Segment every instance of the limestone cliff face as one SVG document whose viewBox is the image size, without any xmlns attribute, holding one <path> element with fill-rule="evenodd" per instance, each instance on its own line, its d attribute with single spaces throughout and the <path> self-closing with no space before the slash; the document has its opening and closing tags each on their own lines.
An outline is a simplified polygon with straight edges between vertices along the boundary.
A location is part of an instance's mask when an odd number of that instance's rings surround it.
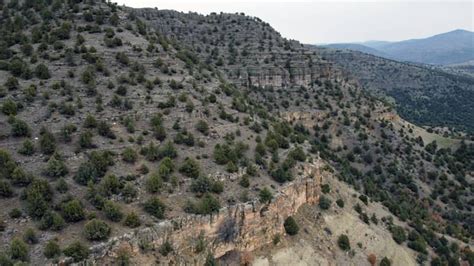
<svg viewBox="0 0 474 266">
<path fill-rule="evenodd" d="M 93 254 L 89 260 L 79 264 L 82 265 L 103 265 L 112 264 L 119 250 L 125 250 L 132 255 L 133 260 L 138 260 L 141 264 L 156 263 L 157 250 L 166 241 L 172 244 L 175 253 L 167 258 L 160 258 L 160 264 L 166 265 L 171 264 L 202 265 L 206 255 L 209 251 L 213 253 L 215 257 L 220 257 L 230 251 L 252 251 L 272 242 L 275 236 L 284 234 L 283 221 L 289 216 L 295 214 L 304 203 L 313 204 L 319 201 L 320 187 L 322 176 L 320 170 L 322 164 L 318 161 L 314 163 L 307 163 L 301 166 L 302 175 L 292 182 L 281 188 L 280 192 L 275 196 L 271 203 L 263 204 L 257 201 L 243 204 L 239 204 L 221 209 L 219 213 L 212 215 L 189 215 L 161 222 L 153 226 L 135 231 L 91 248 Z M 208 249 L 200 255 L 195 253 L 196 242 L 201 234 L 204 238 Z"/>
<path fill-rule="evenodd" d="M 240 84 L 245 86 L 266 87 L 274 87 L 276 88 L 292 86 L 301 86 L 310 87 L 314 82 L 330 77 L 331 73 L 331 64 L 322 62 L 311 66 L 311 67 L 299 64 L 295 64 L 289 69 L 273 67 L 257 66 L 238 71 L 238 77 L 231 77 Z"/>
</svg>

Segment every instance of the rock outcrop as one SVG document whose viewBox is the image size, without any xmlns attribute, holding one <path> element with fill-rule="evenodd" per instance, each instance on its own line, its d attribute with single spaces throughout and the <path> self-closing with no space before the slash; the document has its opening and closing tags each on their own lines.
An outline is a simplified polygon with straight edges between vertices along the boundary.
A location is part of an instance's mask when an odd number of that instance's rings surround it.
<svg viewBox="0 0 474 266">
<path fill-rule="evenodd" d="M 163 243 L 168 242 L 173 246 L 174 254 L 163 259 L 159 262 L 166 265 L 171 264 L 202 265 L 209 251 L 216 257 L 220 257 L 231 251 L 252 251 L 272 242 L 275 237 L 284 234 L 283 222 L 289 216 L 294 215 L 303 204 L 313 204 L 318 202 L 320 194 L 320 186 L 322 178 L 321 171 L 322 162 L 318 160 L 313 163 L 306 163 L 301 166 L 301 175 L 294 181 L 283 187 L 270 203 L 264 204 L 257 201 L 227 207 L 220 210 L 216 215 L 188 215 L 161 222 L 149 227 L 112 239 L 108 242 L 97 245 L 91 248 L 92 255 L 88 261 L 81 262 L 80 265 L 93 265 L 113 263 L 119 252 L 124 250 L 134 258 L 146 264 L 148 259 L 140 257 L 148 251 L 158 250 Z M 195 253 L 196 245 L 200 238 L 205 241 L 207 252 L 201 252 L 201 255 Z M 151 256 L 148 262 L 156 261 L 156 257 Z"/>
</svg>

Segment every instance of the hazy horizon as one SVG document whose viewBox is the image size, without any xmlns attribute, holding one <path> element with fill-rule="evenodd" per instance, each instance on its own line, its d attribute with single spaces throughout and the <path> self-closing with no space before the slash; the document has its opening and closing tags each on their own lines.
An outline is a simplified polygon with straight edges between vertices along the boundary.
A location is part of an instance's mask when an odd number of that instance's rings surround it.
<svg viewBox="0 0 474 266">
<path fill-rule="evenodd" d="M 116 2 L 132 7 L 149 7 L 161 9 L 171 9 L 184 12 L 195 12 L 203 14 L 208 14 L 212 12 L 238 13 L 242 12 L 248 15 L 258 17 L 267 22 L 285 37 L 307 43 L 315 44 L 378 41 L 398 41 L 423 38 L 458 29 L 474 31 L 473 12 L 473 3 L 469 1 L 424 1 L 410 2 L 406 0 L 398 1 L 384 0 L 376 2 L 342 1 L 304 1 L 290 2 L 274 0 L 256 0 L 252 1 L 214 0 L 201 1 L 177 0 L 119 0 Z"/>
</svg>

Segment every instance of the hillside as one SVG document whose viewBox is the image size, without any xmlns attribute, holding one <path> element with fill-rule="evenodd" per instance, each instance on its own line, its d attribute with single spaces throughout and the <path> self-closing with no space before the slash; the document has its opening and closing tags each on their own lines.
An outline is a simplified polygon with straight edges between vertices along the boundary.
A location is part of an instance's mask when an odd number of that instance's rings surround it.
<svg viewBox="0 0 474 266">
<path fill-rule="evenodd" d="M 474 119 L 471 115 L 474 111 L 474 104 L 471 100 L 474 96 L 474 80 L 471 76 L 451 73 L 440 69 L 426 67 L 414 64 L 399 62 L 355 51 L 331 49 L 327 48 L 314 48 L 328 60 L 333 62 L 343 69 L 346 73 L 356 80 L 368 91 L 391 99 L 396 104 L 396 108 L 402 117 L 421 126 L 442 127 L 448 127 L 473 133 L 474 128 Z"/>
<path fill-rule="evenodd" d="M 421 39 L 414 39 L 396 42 L 369 42 L 358 44 L 332 44 L 327 46 L 334 48 L 355 50 L 400 61 L 406 61 L 426 64 L 443 65 L 466 63 L 474 59 L 474 33 L 466 30 L 456 30 Z"/>
<path fill-rule="evenodd" d="M 365 250 L 360 247 L 348 251 L 347 243 L 363 237 L 331 229 L 337 234 L 326 240 L 325 248 L 338 249 L 339 261 L 365 258 L 367 252 L 377 252 L 377 257 L 395 261 L 431 261 L 443 263 L 472 260 L 472 182 L 474 146 L 459 139 L 453 148 L 438 147 L 436 142 L 426 143 L 415 134 L 411 125 L 398 127 L 399 119 L 391 107 L 367 94 L 360 85 L 318 50 L 309 49 L 296 41 L 286 40 L 266 22 L 240 14 L 211 14 L 207 16 L 152 9 L 133 9 L 99 1 L 11 1 L 1 5 L 0 106 L 0 186 L 2 229 L 1 264 L 26 263 L 38 265 L 87 261 L 98 265 L 201 264 L 214 265 L 216 260 L 230 260 L 233 264 L 243 262 L 245 255 L 262 249 L 271 253 L 271 243 L 292 243 L 312 228 L 304 221 L 317 214 L 342 219 L 349 216 L 355 225 L 378 237 L 393 236 L 386 242 L 398 247 L 402 259 L 381 249 Z M 336 206 L 333 201 L 342 206 L 340 216 L 333 216 Z M 349 193 L 359 199 L 351 203 Z"/>
</svg>

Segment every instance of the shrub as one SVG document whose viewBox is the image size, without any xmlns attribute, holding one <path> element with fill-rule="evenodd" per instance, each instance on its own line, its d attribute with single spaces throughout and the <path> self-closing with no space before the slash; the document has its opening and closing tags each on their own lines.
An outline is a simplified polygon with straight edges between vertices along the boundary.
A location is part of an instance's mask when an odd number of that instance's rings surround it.
<svg viewBox="0 0 474 266">
<path fill-rule="evenodd" d="M 18 107 L 16 103 L 12 99 L 8 99 L 2 104 L 2 108 L 1 109 L 4 114 L 8 116 L 12 115 L 16 115 L 18 111 Z"/>
<path fill-rule="evenodd" d="M 57 178 L 65 176 L 68 172 L 68 170 L 64 162 L 60 156 L 59 154 L 55 153 L 49 160 L 46 167 L 45 174 L 49 177 L 53 178 Z"/>
<path fill-rule="evenodd" d="M 166 242 L 162 244 L 159 249 L 160 254 L 163 254 L 161 255 L 166 256 L 173 251 L 173 248 L 170 242 L 168 241 L 164 241 Z"/>
<path fill-rule="evenodd" d="M 69 222 L 77 222 L 83 220 L 85 217 L 85 212 L 82 203 L 76 199 L 74 199 L 67 202 L 63 203 L 62 208 L 62 213 L 65 220 Z"/>
<path fill-rule="evenodd" d="M 10 252 L 11 258 L 15 260 L 28 261 L 28 245 L 22 240 L 18 238 L 14 238 L 11 243 L 10 246 Z"/>
<path fill-rule="evenodd" d="M 93 241 L 103 240 L 107 239 L 110 235 L 111 231 L 111 229 L 109 225 L 103 221 L 97 219 L 93 219 L 91 220 L 85 224 L 84 229 L 84 234 L 87 239 Z"/>
<path fill-rule="evenodd" d="M 249 176 L 246 174 L 242 176 L 240 181 L 239 182 L 239 183 L 242 187 L 247 188 L 250 186 Z"/>
<path fill-rule="evenodd" d="M 43 253 L 46 258 L 50 259 L 58 257 L 61 255 L 61 251 L 59 245 L 56 241 L 52 240 L 51 240 L 46 243 Z"/>
<path fill-rule="evenodd" d="M 14 264 L 12 260 L 5 254 L 4 253 L 0 253 L 0 265 L 5 266 L 13 266 Z"/>
<path fill-rule="evenodd" d="M 54 136 L 50 131 L 43 127 L 41 130 L 39 139 L 40 147 L 41 151 L 45 154 L 53 154 L 56 149 L 56 141 Z"/>
<path fill-rule="evenodd" d="M 110 138 L 111 139 L 115 139 L 116 137 L 115 135 L 112 131 L 109 124 L 108 124 L 104 121 L 100 121 L 97 126 L 97 128 L 98 134 L 104 137 Z"/>
<path fill-rule="evenodd" d="M 21 154 L 27 156 L 33 155 L 35 151 L 35 149 L 34 145 L 32 141 L 28 139 L 27 139 L 22 143 L 22 147 L 17 151 Z"/>
<path fill-rule="evenodd" d="M 80 242 L 76 241 L 71 244 L 63 251 L 65 255 L 72 258 L 74 262 L 78 262 L 83 260 L 87 258 L 89 255 L 89 249 Z"/>
<path fill-rule="evenodd" d="M 56 186 L 56 190 L 61 193 L 63 193 L 67 192 L 69 188 L 67 182 L 63 179 L 65 178 L 60 178 L 57 183 Z"/>
<path fill-rule="evenodd" d="M 10 120 L 9 121 L 11 125 L 11 132 L 12 136 L 17 137 L 29 137 L 31 134 L 31 130 L 27 123 L 24 121 L 17 118 L 13 118 Z"/>
<path fill-rule="evenodd" d="M 85 119 L 83 125 L 86 128 L 93 128 L 97 127 L 97 121 L 95 117 L 93 115 L 89 114 L 88 114 Z"/>
<path fill-rule="evenodd" d="M 47 66 L 43 64 L 38 64 L 35 69 L 35 75 L 40 79 L 49 79 L 51 76 L 49 70 Z"/>
<path fill-rule="evenodd" d="M 392 238 L 399 244 L 401 244 L 406 241 L 406 234 L 404 229 L 400 226 L 392 226 L 390 229 L 391 234 L 392 232 Z"/>
<path fill-rule="evenodd" d="M 219 200 L 207 192 L 200 200 L 196 202 L 188 201 L 185 206 L 184 210 L 189 213 L 200 214 L 209 214 L 213 213 L 218 212 L 221 206 L 220 205 Z"/>
<path fill-rule="evenodd" d="M 284 182 L 293 180 L 293 178 L 289 170 L 285 170 L 281 167 L 278 167 L 277 170 L 273 171 L 271 174 L 272 178 L 276 181 L 280 183 L 284 183 Z"/>
<path fill-rule="evenodd" d="M 135 212 L 131 212 L 125 217 L 124 224 L 125 225 L 131 228 L 135 228 L 141 225 L 141 222 L 139 217 Z"/>
<path fill-rule="evenodd" d="M 120 188 L 121 190 L 122 185 L 120 181 L 116 176 L 112 174 L 108 174 L 101 180 L 100 185 L 100 191 L 106 196 L 114 195 L 120 193 Z"/>
<path fill-rule="evenodd" d="M 260 203 L 270 203 L 273 198 L 273 196 L 270 190 L 266 187 L 259 192 Z"/>
<path fill-rule="evenodd" d="M 337 205 L 341 208 L 343 208 L 345 205 L 344 201 L 342 199 L 338 199 L 336 202 Z"/>
<path fill-rule="evenodd" d="M 343 234 L 341 234 L 338 239 L 338 245 L 343 251 L 347 251 L 351 249 L 349 239 L 347 235 Z"/>
<path fill-rule="evenodd" d="M 122 157 L 123 161 L 130 163 L 134 163 L 136 161 L 137 157 L 137 153 L 133 148 L 129 147 L 127 147 L 122 153 Z"/>
<path fill-rule="evenodd" d="M 319 207 L 323 210 L 325 210 L 329 209 L 332 203 L 330 199 L 324 196 L 321 196 L 320 199 L 319 203 Z"/>
<path fill-rule="evenodd" d="M 8 182 L 4 180 L 0 180 L 0 197 L 3 198 L 8 198 L 13 196 L 14 194 L 13 190 L 9 182 Z"/>
<path fill-rule="evenodd" d="M 321 191 L 326 194 L 330 192 L 330 188 L 329 184 L 324 184 L 322 185 L 321 186 Z"/>
<path fill-rule="evenodd" d="M 157 172 L 163 179 L 168 180 L 170 175 L 171 175 L 174 170 L 175 167 L 173 162 L 171 158 L 167 157 L 165 157 L 160 163 L 159 167 Z"/>
<path fill-rule="evenodd" d="M 116 204 L 110 201 L 106 201 L 104 205 L 103 210 L 105 214 L 108 219 L 114 222 L 118 222 L 122 220 L 123 216 L 123 214 L 119 206 Z"/>
<path fill-rule="evenodd" d="M 15 218 L 20 218 L 22 215 L 22 211 L 20 209 L 16 208 L 15 208 L 13 209 L 9 212 L 9 213 L 10 218 L 17 219 Z"/>
<path fill-rule="evenodd" d="M 58 213 L 49 211 L 41 218 L 39 225 L 40 230 L 47 230 L 49 229 L 54 231 L 58 231 L 64 228 L 65 226 L 65 222 L 64 220 Z"/>
<path fill-rule="evenodd" d="M 391 266 L 391 261 L 386 257 L 384 257 L 380 262 L 380 264 L 378 265 L 383 266 Z"/>
<path fill-rule="evenodd" d="M 94 146 L 92 142 L 92 139 L 93 135 L 91 131 L 85 130 L 87 131 L 82 132 L 79 137 L 79 145 L 81 148 L 85 148 L 85 149 L 89 148 L 93 148 Z"/>
<path fill-rule="evenodd" d="M 203 134 L 207 136 L 209 133 L 209 127 L 207 122 L 203 120 L 199 120 L 196 125 L 196 130 L 197 130 Z"/>
<path fill-rule="evenodd" d="M 200 174 L 200 167 L 198 163 L 194 159 L 187 157 L 180 168 L 179 167 L 179 172 L 180 172 L 186 176 L 189 177 L 193 178 L 197 178 Z"/>
<path fill-rule="evenodd" d="M 30 174 L 25 172 L 20 166 L 16 167 L 11 175 L 12 183 L 17 186 L 25 186 L 31 183 L 33 179 L 33 176 Z"/>
<path fill-rule="evenodd" d="M 152 197 L 151 199 L 147 200 L 144 204 L 144 210 L 151 215 L 159 219 L 163 219 L 165 216 L 165 212 L 166 206 L 162 203 L 160 199 L 156 197 Z"/>
<path fill-rule="evenodd" d="M 284 227 L 287 234 L 291 235 L 295 235 L 297 234 L 299 230 L 299 226 L 297 224 L 295 220 L 292 216 L 287 217 L 284 222 Z"/>
<path fill-rule="evenodd" d="M 38 243 L 38 239 L 36 234 L 34 230 L 32 228 L 28 228 L 25 232 L 23 236 L 23 239 L 26 243 L 31 244 L 36 244 Z"/>
<path fill-rule="evenodd" d="M 146 181 L 146 187 L 147 191 L 151 193 L 155 193 L 159 192 L 163 185 L 163 181 L 160 175 L 156 172 L 155 172 L 151 174 Z"/>
</svg>

